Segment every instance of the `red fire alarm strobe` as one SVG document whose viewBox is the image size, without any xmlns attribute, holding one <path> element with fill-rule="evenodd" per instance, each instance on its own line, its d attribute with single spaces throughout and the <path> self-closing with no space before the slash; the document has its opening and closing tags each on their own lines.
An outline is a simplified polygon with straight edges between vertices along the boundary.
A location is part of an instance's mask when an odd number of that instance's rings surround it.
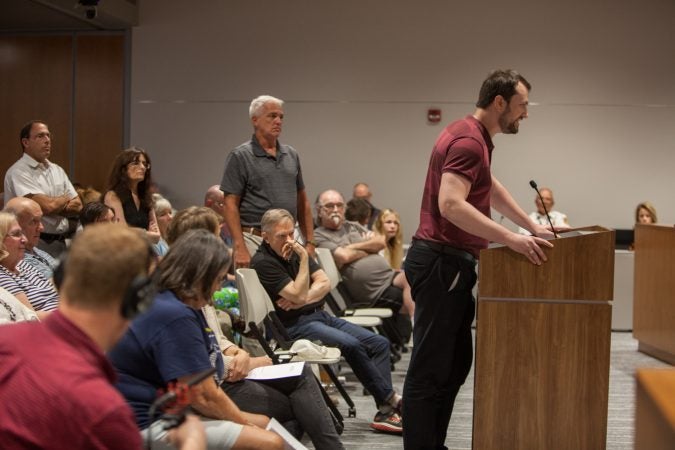
<svg viewBox="0 0 675 450">
<path fill-rule="evenodd" d="M 428 109 L 428 113 L 427 118 L 429 123 L 435 124 L 440 122 L 442 117 L 441 110 L 439 109 Z"/>
</svg>

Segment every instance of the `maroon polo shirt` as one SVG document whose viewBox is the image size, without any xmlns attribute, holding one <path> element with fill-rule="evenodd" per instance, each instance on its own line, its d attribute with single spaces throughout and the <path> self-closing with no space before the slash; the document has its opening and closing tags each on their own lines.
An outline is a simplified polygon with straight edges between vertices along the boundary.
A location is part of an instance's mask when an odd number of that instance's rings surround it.
<svg viewBox="0 0 675 450">
<path fill-rule="evenodd" d="M 57 310 L 41 323 L 31 322 L 0 326 L 0 448 L 48 448 L 55 449 L 78 448 L 101 449 L 141 449 L 141 439 L 130 408 L 112 385 L 115 379 L 115 372 L 99 347 L 82 331 Z"/>
<path fill-rule="evenodd" d="M 425 184 L 420 214 L 420 224 L 414 236 L 416 238 L 432 241 L 470 252 L 477 258 L 480 250 L 488 246 L 487 240 L 463 230 L 441 216 L 438 201 L 442 173 L 451 172 L 466 178 L 471 184 L 467 201 L 486 216 L 490 218 L 490 194 L 492 183 L 490 168 L 491 156 L 494 146 L 487 130 L 482 123 L 470 115 L 463 119 L 452 123 L 443 130 L 438 138 L 432 151 Z"/>
</svg>

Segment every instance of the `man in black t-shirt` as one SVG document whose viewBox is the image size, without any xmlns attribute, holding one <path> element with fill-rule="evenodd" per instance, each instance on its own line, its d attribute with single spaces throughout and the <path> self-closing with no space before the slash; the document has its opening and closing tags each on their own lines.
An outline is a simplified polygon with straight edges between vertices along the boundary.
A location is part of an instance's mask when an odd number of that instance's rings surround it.
<svg viewBox="0 0 675 450">
<path fill-rule="evenodd" d="M 305 248 L 294 239 L 295 220 L 287 210 L 271 209 L 263 215 L 261 223 L 263 242 L 251 262 L 263 286 L 270 296 L 280 319 L 293 339 L 303 338 L 313 340 L 320 340 L 324 345 L 338 346 L 357 377 L 373 396 L 379 409 L 370 427 L 385 432 L 402 433 L 402 420 L 399 413 L 400 397 L 392 388 L 389 354 L 389 342 L 386 338 L 343 320 L 332 316 L 323 311 L 323 299 L 330 289 L 330 283 L 326 274 L 309 256 Z"/>
</svg>

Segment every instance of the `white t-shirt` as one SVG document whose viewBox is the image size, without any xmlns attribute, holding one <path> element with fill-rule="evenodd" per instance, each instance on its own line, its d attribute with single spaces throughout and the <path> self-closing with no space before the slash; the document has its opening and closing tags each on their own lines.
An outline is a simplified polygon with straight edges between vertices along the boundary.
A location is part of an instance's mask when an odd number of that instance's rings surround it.
<svg viewBox="0 0 675 450">
<path fill-rule="evenodd" d="M 566 215 L 560 212 L 556 211 L 550 211 L 549 214 L 552 223 L 554 227 L 562 227 L 564 228 L 569 227 L 568 219 Z M 549 223 L 547 218 L 545 214 L 540 214 L 536 211 L 529 214 L 529 217 L 536 223 L 548 227 Z M 519 234 L 531 235 L 531 233 L 523 228 L 519 228 Z"/>
</svg>

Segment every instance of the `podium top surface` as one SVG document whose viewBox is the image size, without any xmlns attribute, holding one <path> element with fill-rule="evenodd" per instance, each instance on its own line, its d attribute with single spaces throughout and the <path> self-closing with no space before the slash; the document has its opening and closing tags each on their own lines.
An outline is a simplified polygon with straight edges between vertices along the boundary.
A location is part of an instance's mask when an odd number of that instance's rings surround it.
<svg viewBox="0 0 675 450">
<path fill-rule="evenodd" d="M 548 240 L 553 244 L 554 248 L 542 248 L 548 261 L 539 266 L 533 264 L 524 256 L 504 246 L 498 246 L 481 251 L 479 264 L 479 297 L 568 300 L 595 301 L 611 301 L 613 297 L 614 251 L 614 231 L 600 226 L 592 226 L 567 230 L 560 234 L 560 238 Z"/>
</svg>

